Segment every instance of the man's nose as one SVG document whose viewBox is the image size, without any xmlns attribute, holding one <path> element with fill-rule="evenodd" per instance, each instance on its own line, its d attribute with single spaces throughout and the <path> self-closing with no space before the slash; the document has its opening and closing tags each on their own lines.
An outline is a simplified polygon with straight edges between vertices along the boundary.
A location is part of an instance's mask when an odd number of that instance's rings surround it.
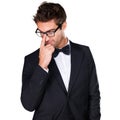
<svg viewBox="0 0 120 120">
<path fill-rule="evenodd" d="M 49 36 L 48 38 L 47 34 L 44 34 L 45 40 L 46 42 L 49 41 Z"/>
</svg>

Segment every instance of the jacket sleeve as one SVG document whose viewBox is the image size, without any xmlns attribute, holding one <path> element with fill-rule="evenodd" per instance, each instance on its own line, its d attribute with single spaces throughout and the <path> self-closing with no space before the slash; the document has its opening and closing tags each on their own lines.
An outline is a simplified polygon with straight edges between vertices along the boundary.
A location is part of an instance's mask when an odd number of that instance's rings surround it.
<svg viewBox="0 0 120 120">
<path fill-rule="evenodd" d="M 99 85 L 97 76 L 96 69 L 93 57 L 92 56 L 90 49 L 88 49 L 88 56 L 89 54 L 88 61 L 89 61 L 88 65 L 90 82 L 89 87 L 89 120 L 100 120 L 101 115 L 100 110 L 100 96 Z"/>
<path fill-rule="evenodd" d="M 41 101 L 45 90 L 45 86 L 47 82 L 48 77 L 48 73 L 42 69 L 39 65 L 36 65 L 35 69 L 32 64 L 27 57 L 25 57 L 24 68 L 23 66 L 22 81 L 22 85 L 21 100 L 22 104 L 24 107 L 26 109 L 30 111 L 34 111 L 39 105 Z"/>
</svg>

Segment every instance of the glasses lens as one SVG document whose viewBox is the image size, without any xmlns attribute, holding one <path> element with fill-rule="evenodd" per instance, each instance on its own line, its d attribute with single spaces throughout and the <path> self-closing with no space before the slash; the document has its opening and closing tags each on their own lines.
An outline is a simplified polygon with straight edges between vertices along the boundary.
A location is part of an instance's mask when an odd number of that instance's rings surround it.
<svg viewBox="0 0 120 120">
<path fill-rule="evenodd" d="M 53 37 L 55 35 L 55 31 L 50 31 L 46 33 L 48 35 L 46 36 Z"/>
</svg>

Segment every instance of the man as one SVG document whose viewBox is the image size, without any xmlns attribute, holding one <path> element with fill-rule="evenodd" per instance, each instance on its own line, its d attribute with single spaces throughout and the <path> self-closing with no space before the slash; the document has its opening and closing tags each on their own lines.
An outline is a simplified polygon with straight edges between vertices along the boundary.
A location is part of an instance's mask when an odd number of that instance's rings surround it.
<svg viewBox="0 0 120 120">
<path fill-rule="evenodd" d="M 76 44 L 72 42 L 65 36 L 64 31 L 67 25 L 66 20 L 66 15 L 65 11 L 61 5 L 56 3 L 51 3 L 43 2 L 39 7 L 35 16 L 34 15 L 34 20 L 37 26 L 36 32 L 42 39 L 39 49 L 25 57 L 25 61 L 23 70 L 22 79 L 22 85 L 21 100 L 24 108 L 30 111 L 35 111 L 34 115 L 33 120 L 100 120 L 100 97 L 99 86 L 96 73 L 95 64 L 91 53 L 89 47 L 81 45 Z"/>
</svg>

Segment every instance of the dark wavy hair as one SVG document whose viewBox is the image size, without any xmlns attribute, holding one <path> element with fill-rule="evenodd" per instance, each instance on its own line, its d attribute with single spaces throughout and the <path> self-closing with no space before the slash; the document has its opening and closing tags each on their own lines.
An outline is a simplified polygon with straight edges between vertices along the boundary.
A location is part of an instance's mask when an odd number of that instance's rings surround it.
<svg viewBox="0 0 120 120">
<path fill-rule="evenodd" d="M 60 4 L 56 3 L 47 2 L 43 2 L 38 8 L 37 12 L 35 16 L 32 17 L 34 17 L 33 21 L 34 19 L 35 23 L 40 22 L 38 21 L 43 22 L 47 22 L 53 19 L 55 20 L 56 25 L 62 24 L 62 23 L 66 21 L 67 15 L 66 17 L 66 13 L 64 9 Z"/>
</svg>

